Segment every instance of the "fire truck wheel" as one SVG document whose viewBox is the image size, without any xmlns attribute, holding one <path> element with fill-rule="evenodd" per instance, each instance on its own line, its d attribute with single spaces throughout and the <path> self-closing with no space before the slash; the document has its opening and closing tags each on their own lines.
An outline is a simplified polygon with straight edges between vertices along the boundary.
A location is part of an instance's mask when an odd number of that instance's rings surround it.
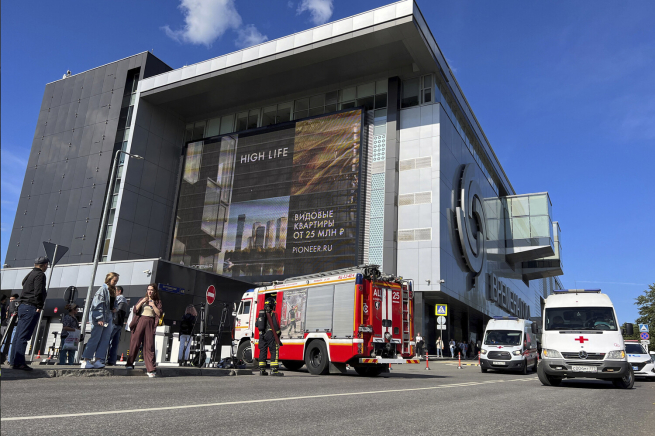
<svg viewBox="0 0 655 436">
<path fill-rule="evenodd" d="M 302 361 L 282 361 L 283 365 L 288 369 L 292 371 L 296 371 L 300 369 L 305 363 Z"/>
<path fill-rule="evenodd" d="M 237 353 L 237 359 L 242 359 L 245 363 L 249 365 L 253 363 L 252 347 L 250 341 L 244 341 L 238 346 Z"/>
<path fill-rule="evenodd" d="M 379 367 L 375 366 L 377 367 L 356 367 L 354 368 L 357 374 L 361 376 L 370 377 L 374 377 L 379 375 L 383 372 L 384 368 L 383 367 Z"/>
<path fill-rule="evenodd" d="M 307 348 L 305 356 L 305 363 L 310 373 L 314 375 L 323 375 L 328 373 L 329 367 L 327 348 L 325 344 L 322 340 L 314 340 Z"/>
</svg>

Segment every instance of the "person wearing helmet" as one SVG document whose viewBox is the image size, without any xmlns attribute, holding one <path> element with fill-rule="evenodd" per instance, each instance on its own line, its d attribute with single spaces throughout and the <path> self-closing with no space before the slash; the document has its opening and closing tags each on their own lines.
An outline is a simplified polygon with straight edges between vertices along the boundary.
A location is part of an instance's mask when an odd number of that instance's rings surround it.
<svg viewBox="0 0 655 436">
<path fill-rule="evenodd" d="M 277 315 L 275 311 L 276 300 L 274 295 L 269 295 L 265 301 L 264 308 L 258 312 L 256 326 L 259 331 L 259 342 L 258 344 L 260 352 L 259 357 L 259 363 L 260 375 L 264 376 L 268 374 L 266 370 L 266 362 L 268 353 L 270 350 L 271 368 L 271 375 L 276 376 L 284 376 L 279 371 L 279 348 L 282 344 L 279 338 L 281 331 L 277 319 Z"/>
</svg>

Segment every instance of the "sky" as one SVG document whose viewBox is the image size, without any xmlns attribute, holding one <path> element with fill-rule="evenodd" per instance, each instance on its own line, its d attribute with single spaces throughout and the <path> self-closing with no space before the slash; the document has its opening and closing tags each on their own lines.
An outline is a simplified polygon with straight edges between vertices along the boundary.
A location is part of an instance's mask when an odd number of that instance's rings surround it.
<svg viewBox="0 0 655 436">
<path fill-rule="evenodd" d="M 655 173 L 652 169 L 655 152 L 655 2 L 644 0 L 625 2 L 598 0 L 545 1 L 417 0 L 440 47 L 517 193 L 550 192 L 554 217 L 562 228 L 563 280 L 565 288 L 601 288 L 614 302 L 620 322 L 632 322 L 638 315 L 633 299 L 655 281 Z M 2 2 L 1 27 L 1 264 L 5 256 L 45 84 L 60 79 L 67 70 L 78 73 L 149 49 L 174 69 L 389 4 L 389 0 L 116 0 L 109 2 L 68 1 L 62 2 L 27 0 L 20 2 Z"/>
</svg>

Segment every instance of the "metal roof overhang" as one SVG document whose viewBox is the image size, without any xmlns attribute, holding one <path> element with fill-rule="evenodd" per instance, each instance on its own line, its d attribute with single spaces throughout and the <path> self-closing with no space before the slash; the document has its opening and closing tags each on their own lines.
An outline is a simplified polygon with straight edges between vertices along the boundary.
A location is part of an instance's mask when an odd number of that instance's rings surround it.
<svg viewBox="0 0 655 436">
<path fill-rule="evenodd" d="M 280 102 L 293 95 L 302 95 L 310 90 L 337 84 L 348 84 L 366 77 L 383 77 L 387 72 L 407 69 L 410 73 L 414 62 L 421 71 L 429 72 L 438 70 L 411 16 L 390 21 L 381 26 L 375 26 L 332 38 L 297 49 L 253 61 L 142 92 L 140 98 L 169 110 L 188 120 L 210 113 L 220 113 L 235 108 L 268 101 Z"/>
</svg>

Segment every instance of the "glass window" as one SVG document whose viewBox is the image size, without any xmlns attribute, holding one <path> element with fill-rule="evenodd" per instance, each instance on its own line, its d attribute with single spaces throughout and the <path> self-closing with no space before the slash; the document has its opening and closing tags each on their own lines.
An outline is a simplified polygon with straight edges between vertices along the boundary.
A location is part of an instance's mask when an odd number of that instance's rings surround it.
<svg viewBox="0 0 655 436">
<path fill-rule="evenodd" d="M 550 220 L 548 216 L 530 216 L 530 232 L 532 238 L 550 238 L 551 225 Z"/>
<path fill-rule="evenodd" d="M 309 101 L 309 109 L 321 107 L 322 108 L 325 104 L 325 94 L 319 94 L 321 95 L 312 96 Z"/>
<path fill-rule="evenodd" d="M 542 194 L 540 195 L 531 195 L 529 198 L 530 215 L 547 215 L 549 210 L 548 209 L 548 198 L 546 194 Z"/>
<path fill-rule="evenodd" d="M 416 78 L 403 81 L 402 86 L 402 92 L 401 107 L 403 108 L 415 106 L 419 104 L 419 80 L 420 79 Z"/>
<path fill-rule="evenodd" d="M 360 98 L 364 97 L 373 96 L 375 93 L 375 82 L 372 82 L 357 86 L 357 97 Z"/>
<path fill-rule="evenodd" d="M 375 97 L 375 109 L 378 109 L 387 107 L 387 95 L 388 94 L 385 93 L 381 94 L 377 94 Z"/>
<path fill-rule="evenodd" d="M 193 124 L 188 124 L 186 125 L 185 142 L 190 141 L 192 140 L 193 132 Z"/>
<path fill-rule="evenodd" d="M 512 201 L 512 216 L 516 217 L 519 216 L 525 216 L 529 215 L 529 201 L 528 197 L 516 197 L 511 199 Z"/>
<path fill-rule="evenodd" d="M 242 112 L 237 115 L 236 127 L 236 131 L 240 131 L 247 130 L 248 118 L 248 112 Z"/>
<path fill-rule="evenodd" d="M 132 94 L 128 94 L 123 96 L 121 107 L 127 107 L 131 105 Z"/>
<path fill-rule="evenodd" d="M 263 127 L 275 124 L 276 106 L 270 106 L 264 108 L 262 114 L 262 122 L 261 124 Z"/>
<path fill-rule="evenodd" d="M 310 99 L 306 98 L 304 99 L 296 100 L 295 102 L 295 106 L 294 111 L 297 112 L 303 111 L 308 109 L 309 107 L 309 100 Z"/>
<path fill-rule="evenodd" d="M 337 110 L 337 104 L 330 104 L 325 106 L 325 113 L 328 113 L 333 112 Z"/>
<path fill-rule="evenodd" d="M 340 96 L 339 100 L 340 102 L 344 102 L 348 101 L 355 100 L 356 96 L 356 89 L 355 87 L 351 87 L 349 88 L 344 88 L 343 90 L 339 91 Z"/>
<path fill-rule="evenodd" d="M 250 309 L 251 303 L 250 301 L 245 301 L 243 305 L 242 314 L 248 314 L 250 313 Z"/>
<path fill-rule="evenodd" d="M 526 239 L 530 238 L 529 217 L 518 217 L 512 219 L 512 239 Z"/>
<path fill-rule="evenodd" d="M 248 120 L 247 129 L 253 129 L 258 127 L 259 115 L 260 109 L 255 109 L 257 110 L 250 110 L 249 113 Z"/>
<path fill-rule="evenodd" d="M 376 94 L 383 93 L 387 93 L 388 89 L 388 81 L 389 80 L 385 79 L 384 80 L 380 80 L 376 82 L 375 86 Z"/>
<path fill-rule="evenodd" d="M 220 118 L 217 117 L 209 120 L 207 126 L 206 136 L 209 137 L 219 135 L 220 131 Z"/>
<path fill-rule="evenodd" d="M 336 104 L 338 101 L 338 91 L 333 91 L 325 94 L 325 104 L 327 105 Z"/>
<path fill-rule="evenodd" d="M 308 111 L 306 110 L 302 110 L 304 111 L 299 111 L 294 113 L 294 120 L 296 120 L 307 117 L 308 115 Z"/>
<path fill-rule="evenodd" d="M 225 134 L 230 133 L 234 131 L 234 127 L 235 115 L 233 114 L 232 114 L 221 117 L 221 121 L 220 134 Z"/>
<path fill-rule="evenodd" d="M 324 109 L 322 105 L 321 107 L 313 108 L 309 110 L 309 116 L 313 116 L 320 115 L 324 113 Z"/>
<path fill-rule="evenodd" d="M 374 98 L 375 97 L 371 96 L 370 97 L 358 98 L 357 101 L 357 106 L 363 106 L 366 110 L 370 110 L 374 109 Z"/>
<path fill-rule="evenodd" d="M 287 103 L 283 103 L 278 105 L 277 109 L 276 122 L 277 123 L 287 122 L 291 120 L 291 111 L 293 103 L 288 101 Z"/>
<path fill-rule="evenodd" d="M 199 121 L 201 122 L 196 122 L 194 126 L 193 136 L 192 138 L 193 140 L 200 139 L 204 137 L 205 128 L 206 126 L 206 122 L 204 121 Z"/>
<path fill-rule="evenodd" d="M 356 106 L 354 101 L 350 101 L 352 102 L 348 102 L 340 103 L 340 109 L 346 109 L 353 108 Z"/>
<path fill-rule="evenodd" d="M 558 308 L 550 308 L 545 310 L 545 330 L 610 330 L 617 331 L 617 326 L 612 307 L 560 307 Z"/>
</svg>

